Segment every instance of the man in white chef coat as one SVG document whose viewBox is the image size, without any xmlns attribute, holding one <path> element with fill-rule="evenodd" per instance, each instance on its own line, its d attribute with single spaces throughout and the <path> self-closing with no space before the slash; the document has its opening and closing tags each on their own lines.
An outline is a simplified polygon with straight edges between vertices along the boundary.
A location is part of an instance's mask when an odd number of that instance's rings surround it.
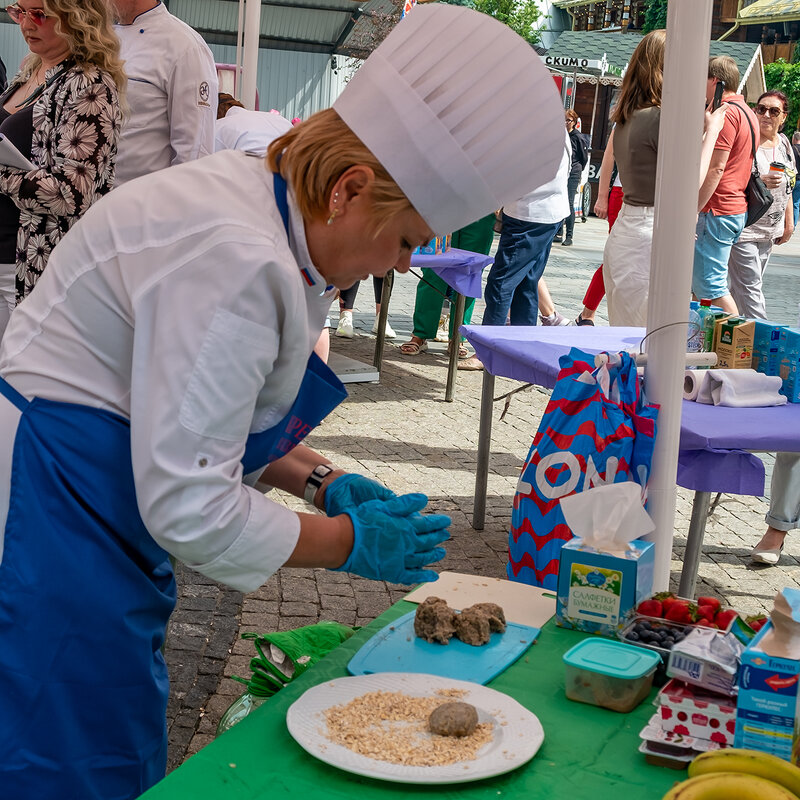
<svg viewBox="0 0 800 800">
<path fill-rule="evenodd" d="M 214 58 L 207 44 L 197 32 L 173 15 L 157 0 L 112 0 L 119 19 L 115 29 L 121 43 L 121 55 L 128 78 L 127 99 L 130 109 L 120 140 L 116 165 L 115 186 L 143 175 L 213 153 L 218 87 Z"/>
<path fill-rule="evenodd" d="M 268 146 L 273 140 L 292 129 L 292 123 L 277 112 L 252 111 L 245 108 L 242 103 L 226 93 L 220 93 L 218 97 L 218 107 L 215 138 L 215 151 L 224 150 L 239 150 L 264 156 Z"/>
</svg>

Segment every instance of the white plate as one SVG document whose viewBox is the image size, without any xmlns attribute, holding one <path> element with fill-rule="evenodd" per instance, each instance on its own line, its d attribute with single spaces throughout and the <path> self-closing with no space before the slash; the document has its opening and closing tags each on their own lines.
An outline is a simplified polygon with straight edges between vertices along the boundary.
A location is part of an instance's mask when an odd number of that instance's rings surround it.
<svg viewBox="0 0 800 800">
<path fill-rule="evenodd" d="M 287 715 L 287 727 L 292 736 L 307 752 L 326 763 L 346 771 L 373 778 L 402 783 L 437 784 L 468 782 L 506 773 L 529 761 L 536 754 L 544 739 L 544 731 L 537 717 L 509 696 L 479 684 L 430 675 L 406 673 L 381 673 L 371 675 L 339 678 L 312 687 L 290 706 Z M 480 722 L 493 722 L 493 740 L 485 745 L 474 760 L 457 762 L 446 766 L 406 766 L 364 757 L 328 739 L 325 712 L 330 707 L 344 704 L 368 692 L 379 691 L 399 692 L 411 696 L 429 696 L 439 689 L 459 689 L 466 693 L 458 699 L 476 706 Z"/>
</svg>

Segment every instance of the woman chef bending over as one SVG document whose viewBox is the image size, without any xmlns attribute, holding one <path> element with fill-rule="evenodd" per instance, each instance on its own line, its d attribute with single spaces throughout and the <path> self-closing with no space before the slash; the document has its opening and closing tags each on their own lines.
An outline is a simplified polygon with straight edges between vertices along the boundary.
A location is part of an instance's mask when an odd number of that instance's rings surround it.
<svg viewBox="0 0 800 800">
<path fill-rule="evenodd" d="M 407 272 L 413 247 L 464 226 L 554 177 L 563 143 L 562 111 L 556 89 L 534 50 L 505 26 L 482 14 L 446 5 L 414 8 L 361 68 L 334 106 L 292 129 L 271 145 L 267 161 L 229 150 L 129 182 L 95 204 L 60 242 L 35 290 L 14 312 L 0 350 L 0 529 L 4 533 L 0 583 L 0 783 L 6 799 L 125 800 L 138 796 L 165 773 L 168 680 L 160 649 L 176 593 L 168 553 L 206 575 L 246 592 L 255 589 L 282 565 L 331 568 L 404 584 L 436 579 L 425 566 L 443 558 L 449 518 L 421 513 L 428 499 L 419 493 L 397 496 L 376 482 L 339 471 L 299 442 L 346 395 L 340 382 L 312 353 L 335 290 L 394 268 Z M 251 487 L 259 476 L 261 482 L 305 497 L 328 514 L 296 514 Z"/>
</svg>

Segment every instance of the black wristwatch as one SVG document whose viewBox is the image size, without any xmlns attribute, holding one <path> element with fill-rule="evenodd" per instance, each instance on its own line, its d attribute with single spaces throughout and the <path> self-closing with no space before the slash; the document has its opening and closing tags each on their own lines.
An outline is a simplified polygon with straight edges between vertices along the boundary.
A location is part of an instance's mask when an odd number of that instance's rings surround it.
<svg viewBox="0 0 800 800">
<path fill-rule="evenodd" d="M 314 499 L 325 478 L 337 468 L 330 464 L 318 464 L 311 472 L 306 482 L 304 492 L 304 499 L 310 504 L 314 505 Z"/>
</svg>

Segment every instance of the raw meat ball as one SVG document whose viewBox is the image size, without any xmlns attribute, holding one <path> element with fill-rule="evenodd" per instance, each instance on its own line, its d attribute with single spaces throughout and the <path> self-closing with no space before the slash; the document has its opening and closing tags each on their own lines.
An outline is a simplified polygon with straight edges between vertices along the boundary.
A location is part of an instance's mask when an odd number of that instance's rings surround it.
<svg viewBox="0 0 800 800">
<path fill-rule="evenodd" d="M 419 604 L 414 621 L 414 631 L 418 637 L 432 643 L 437 642 L 443 644 L 448 644 L 450 639 L 455 633 L 454 620 L 456 616 L 456 612 L 448 606 L 444 599 L 436 597 L 430 597 Z"/>
<path fill-rule="evenodd" d="M 470 704 L 462 702 L 448 702 L 436 708 L 430 715 L 428 722 L 430 731 L 438 735 L 458 737 L 469 736 L 476 728 L 478 721 L 477 709 Z"/>
<path fill-rule="evenodd" d="M 469 645 L 478 646 L 488 643 L 490 639 L 490 625 L 488 616 L 483 612 L 470 608 L 463 611 L 455 617 L 455 634 L 460 640 Z"/>
</svg>

